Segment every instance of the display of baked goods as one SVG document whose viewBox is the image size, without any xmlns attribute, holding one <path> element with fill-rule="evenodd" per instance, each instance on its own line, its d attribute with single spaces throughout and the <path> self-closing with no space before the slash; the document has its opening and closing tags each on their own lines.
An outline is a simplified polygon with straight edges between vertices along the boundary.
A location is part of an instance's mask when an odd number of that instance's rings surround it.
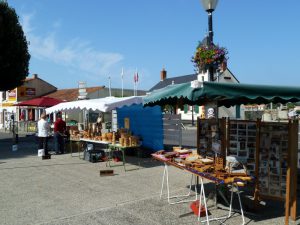
<svg viewBox="0 0 300 225">
<path fill-rule="evenodd" d="M 172 158 L 178 155 L 177 154 L 176 152 L 168 152 L 163 155 L 167 158 Z"/>
<path fill-rule="evenodd" d="M 195 154 L 189 154 L 191 155 L 187 156 L 185 160 L 190 162 L 197 161 L 195 160 L 199 159 L 199 155 Z"/>
<path fill-rule="evenodd" d="M 201 161 L 203 164 L 213 164 L 214 162 L 214 160 L 209 158 L 202 158 Z"/>
<path fill-rule="evenodd" d="M 184 154 L 191 153 L 191 150 L 185 149 L 181 149 L 176 151 L 180 154 Z"/>
<path fill-rule="evenodd" d="M 174 146 L 173 149 L 173 151 L 177 151 L 176 152 L 182 149 L 182 147 L 178 146 Z"/>
<path fill-rule="evenodd" d="M 163 149 L 153 154 L 154 158 L 168 162 L 172 165 L 177 167 L 184 168 L 196 174 L 199 173 L 199 176 L 203 176 L 208 179 L 218 182 L 225 183 L 235 183 L 239 186 L 244 186 L 245 182 L 252 181 L 253 177 L 249 176 L 245 173 L 232 173 L 224 168 L 223 162 L 223 158 L 217 157 L 211 157 L 201 158 L 198 154 L 188 153 L 186 157 L 182 158 L 178 151 L 166 152 Z"/>
</svg>

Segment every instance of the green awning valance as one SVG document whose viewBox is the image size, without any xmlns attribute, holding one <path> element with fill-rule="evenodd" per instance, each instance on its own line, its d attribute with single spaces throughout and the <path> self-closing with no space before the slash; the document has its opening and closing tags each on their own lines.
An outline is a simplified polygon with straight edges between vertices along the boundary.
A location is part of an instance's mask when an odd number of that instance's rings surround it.
<svg viewBox="0 0 300 225">
<path fill-rule="evenodd" d="M 286 86 L 259 85 L 251 84 L 222 83 L 208 82 L 204 82 L 202 88 L 192 88 L 190 82 L 185 84 L 170 85 L 162 89 L 156 90 L 144 98 L 144 105 L 154 105 L 175 104 L 179 102 L 182 104 L 191 104 L 203 105 L 209 102 L 217 102 L 219 106 L 224 106 L 229 107 L 234 105 L 247 104 L 257 104 L 278 103 L 296 102 L 300 101 L 300 87 Z"/>
</svg>

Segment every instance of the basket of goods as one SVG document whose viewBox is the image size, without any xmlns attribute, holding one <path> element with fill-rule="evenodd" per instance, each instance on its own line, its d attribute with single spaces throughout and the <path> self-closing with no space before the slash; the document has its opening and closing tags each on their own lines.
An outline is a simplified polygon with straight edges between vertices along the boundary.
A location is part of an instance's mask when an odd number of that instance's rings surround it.
<svg viewBox="0 0 300 225">
<path fill-rule="evenodd" d="M 130 146 L 129 141 L 129 137 L 125 137 L 127 138 L 124 138 L 124 147 L 129 147 Z"/>
<path fill-rule="evenodd" d="M 129 137 L 129 146 L 133 146 L 131 147 L 135 146 L 138 146 L 139 144 L 139 137 L 137 136 L 133 136 Z"/>
<path fill-rule="evenodd" d="M 102 140 L 102 137 L 100 136 L 95 136 L 95 140 L 100 141 Z"/>
<path fill-rule="evenodd" d="M 107 140 L 111 142 L 113 134 L 114 133 L 108 132 L 110 133 L 106 133 Z"/>
<path fill-rule="evenodd" d="M 102 141 L 107 141 L 107 133 L 102 133 Z"/>
<path fill-rule="evenodd" d="M 126 133 L 121 133 L 121 138 L 129 138 L 130 136 L 130 134 Z"/>
<path fill-rule="evenodd" d="M 89 134 L 88 131 L 83 131 L 83 138 L 89 138 Z"/>
<path fill-rule="evenodd" d="M 119 144 L 122 146 L 124 146 L 124 138 L 120 137 L 122 138 L 119 138 Z"/>
<path fill-rule="evenodd" d="M 112 144 L 115 144 L 116 142 L 116 133 L 114 131 L 112 134 Z"/>
</svg>

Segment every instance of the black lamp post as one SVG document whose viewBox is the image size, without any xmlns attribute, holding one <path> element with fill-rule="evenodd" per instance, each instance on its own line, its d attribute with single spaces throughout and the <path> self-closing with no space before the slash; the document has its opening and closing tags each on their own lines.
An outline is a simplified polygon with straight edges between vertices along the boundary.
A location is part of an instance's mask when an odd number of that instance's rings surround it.
<svg viewBox="0 0 300 225">
<path fill-rule="evenodd" d="M 208 38 L 208 45 L 211 46 L 213 45 L 213 32 L 212 17 L 212 13 L 215 9 L 218 3 L 218 0 L 201 0 L 203 6 L 205 10 L 208 14 L 208 29 L 209 33 Z M 213 67 L 209 67 L 209 81 L 213 81 L 213 76 L 214 70 L 213 72 Z"/>
</svg>

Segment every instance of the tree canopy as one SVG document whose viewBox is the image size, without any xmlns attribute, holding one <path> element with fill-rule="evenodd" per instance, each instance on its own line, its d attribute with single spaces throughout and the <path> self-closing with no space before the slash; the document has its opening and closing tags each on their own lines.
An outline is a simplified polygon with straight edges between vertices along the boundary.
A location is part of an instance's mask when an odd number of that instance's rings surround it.
<svg viewBox="0 0 300 225">
<path fill-rule="evenodd" d="M 0 0 L 0 76 L 1 80 L 0 85 L 0 91 L 4 91 L 13 89 L 23 84 L 24 81 L 28 74 L 29 68 L 28 70 L 29 65 L 30 55 L 28 51 L 28 46 L 26 38 L 23 31 L 22 27 L 19 22 L 19 19 L 14 9 L 8 6 L 8 3 Z"/>
</svg>

